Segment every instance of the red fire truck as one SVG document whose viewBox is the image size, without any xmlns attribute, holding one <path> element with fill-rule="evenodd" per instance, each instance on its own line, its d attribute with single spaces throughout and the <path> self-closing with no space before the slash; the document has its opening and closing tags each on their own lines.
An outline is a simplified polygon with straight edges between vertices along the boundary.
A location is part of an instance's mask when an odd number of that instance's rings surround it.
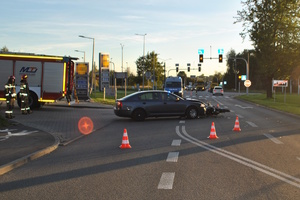
<svg viewBox="0 0 300 200">
<path fill-rule="evenodd" d="M 27 78 L 29 86 L 30 92 L 29 103 L 31 108 L 37 108 L 46 103 L 51 103 L 61 99 L 68 96 L 72 94 L 74 71 L 74 62 L 71 60 L 77 60 L 77 58 L 66 57 L 58 56 L 40 55 L 24 53 L 12 53 L 2 52 L 0 55 L 0 100 L 5 100 L 5 95 L 4 86 L 11 75 L 15 76 L 16 89 L 18 104 L 20 107 L 20 100 L 19 96 L 20 84 L 21 76 L 25 74 L 29 77 Z"/>
</svg>

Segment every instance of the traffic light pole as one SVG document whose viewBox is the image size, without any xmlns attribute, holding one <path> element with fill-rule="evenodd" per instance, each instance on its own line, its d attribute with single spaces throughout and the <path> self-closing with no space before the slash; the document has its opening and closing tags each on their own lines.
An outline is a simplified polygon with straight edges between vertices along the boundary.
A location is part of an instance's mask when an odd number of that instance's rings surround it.
<svg viewBox="0 0 300 200">
<path fill-rule="evenodd" d="M 246 80 L 249 80 L 249 64 L 246 59 L 242 58 L 241 58 L 233 57 L 235 58 L 230 58 L 228 59 L 242 60 L 245 62 L 246 66 Z M 250 88 L 246 87 L 246 93 L 248 96 L 249 89 Z"/>
</svg>

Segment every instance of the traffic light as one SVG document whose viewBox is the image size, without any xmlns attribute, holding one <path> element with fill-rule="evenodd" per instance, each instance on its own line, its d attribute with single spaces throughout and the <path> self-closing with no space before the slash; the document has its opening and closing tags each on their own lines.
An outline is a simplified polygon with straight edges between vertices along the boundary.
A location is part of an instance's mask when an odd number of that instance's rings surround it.
<svg viewBox="0 0 300 200">
<path fill-rule="evenodd" d="M 198 67 L 198 71 L 200 72 L 201 71 L 201 67 Z"/>
<path fill-rule="evenodd" d="M 219 63 L 222 63 L 223 58 L 222 54 L 219 54 Z"/>
<path fill-rule="evenodd" d="M 203 54 L 200 54 L 199 57 L 199 62 L 202 63 L 203 63 Z"/>
<path fill-rule="evenodd" d="M 241 75 L 238 76 L 239 80 L 241 80 Z"/>
<path fill-rule="evenodd" d="M 177 66 L 176 69 L 177 74 L 179 70 Z"/>
<path fill-rule="evenodd" d="M 187 68 L 188 72 L 190 72 L 190 67 Z"/>
</svg>

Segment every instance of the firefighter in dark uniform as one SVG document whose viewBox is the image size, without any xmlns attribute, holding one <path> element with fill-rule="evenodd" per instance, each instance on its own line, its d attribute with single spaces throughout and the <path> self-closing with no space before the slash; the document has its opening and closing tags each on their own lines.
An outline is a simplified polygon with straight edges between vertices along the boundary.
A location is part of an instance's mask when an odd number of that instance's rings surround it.
<svg viewBox="0 0 300 200">
<path fill-rule="evenodd" d="M 21 110 L 22 114 L 29 114 L 33 112 L 30 110 L 29 103 L 29 97 L 30 93 L 29 92 L 29 88 L 27 80 L 27 75 L 22 75 L 20 85 L 20 92 L 21 106 Z"/>
<path fill-rule="evenodd" d="M 6 82 L 5 89 L 5 94 L 7 106 L 7 110 L 5 112 L 5 117 L 10 119 L 14 118 L 13 114 L 13 110 L 16 97 L 15 82 L 15 78 L 14 76 L 10 76 L 7 83 Z"/>
</svg>

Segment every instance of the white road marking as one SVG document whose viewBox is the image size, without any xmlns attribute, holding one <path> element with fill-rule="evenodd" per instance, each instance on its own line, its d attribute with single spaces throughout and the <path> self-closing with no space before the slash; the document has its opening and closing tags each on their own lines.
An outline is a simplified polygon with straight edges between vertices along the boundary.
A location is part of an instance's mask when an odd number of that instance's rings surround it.
<svg viewBox="0 0 300 200">
<path fill-rule="evenodd" d="M 27 130 L 23 130 L 22 132 L 17 133 L 13 133 L 13 134 L 10 132 L 8 132 L 8 135 L 11 136 L 23 136 L 38 132 L 39 131 L 33 131 L 27 132 Z"/>
<path fill-rule="evenodd" d="M 283 142 L 282 142 L 271 135 L 269 134 L 263 134 L 270 139 L 272 141 L 277 144 L 283 144 Z"/>
<path fill-rule="evenodd" d="M 215 100 L 218 104 L 223 106 L 224 104 L 219 101 L 218 100 L 214 98 L 214 102 Z"/>
<path fill-rule="evenodd" d="M 177 162 L 178 160 L 179 152 L 169 152 L 168 156 L 166 161 L 169 162 Z"/>
<path fill-rule="evenodd" d="M 0 130 L 0 132 L 9 132 L 17 130 L 18 129 L 3 129 L 5 130 Z"/>
<path fill-rule="evenodd" d="M 177 140 L 173 140 L 171 146 L 180 146 L 181 144 L 181 140 L 179 139 Z"/>
<path fill-rule="evenodd" d="M 237 162 L 251 168 L 283 181 L 298 188 L 300 188 L 300 179 L 292 176 L 285 173 L 269 167 L 260 163 L 238 155 L 225 150 L 214 146 L 199 140 L 189 135 L 188 134 L 185 129 L 185 126 L 182 126 L 182 131 L 184 135 L 182 135 L 179 129 L 179 126 L 176 126 L 176 132 L 178 136 L 195 145 L 222 156 Z"/>
<path fill-rule="evenodd" d="M 259 127 L 257 125 L 252 122 L 248 121 L 246 121 L 250 126 L 255 127 Z"/>
<path fill-rule="evenodd" d="M 241 115 L 237 114 L 238 118 L 245 118 Z"/>
<path fill-rule="evenodd" d="M 186 122 L 183 120 L 178 122 L 181 124 Z"/>
<path fill-rule="evenodd" d="M 252 109 L 254 107 L 247 107 L 249 106 L 245 107 L 244 107 L 240 105 L 236 105 L 234 106 L 239 107 L 243 109 Z"/>
<path fill-rule="evenodd" d="M 5 136 L 0 136 L 0 141 L 3 141 L 9 139 L 10 137 L 17 136 L 24 136 L 34 133 L 39 132 L 37 131 L 29 131 L 29 132 L 26 130 L 24 130 L 20 132 L 16 133 L 12 133 L 11 131 L 14 131 L 18 129 L 6 129 L 4 130 L 0 130 L 1 133 L 6 132 L 7 132 L 7 135 Z"/>
<path fill-rule="evenodd" d="M 175 176 L 175 172 L 166 172 L 162 173 L 162 177 L 161 175 L 160 181 L 158 185 L 158 189 L 171 189 L 173 188 L 173 184 Z"/>
</svg>

